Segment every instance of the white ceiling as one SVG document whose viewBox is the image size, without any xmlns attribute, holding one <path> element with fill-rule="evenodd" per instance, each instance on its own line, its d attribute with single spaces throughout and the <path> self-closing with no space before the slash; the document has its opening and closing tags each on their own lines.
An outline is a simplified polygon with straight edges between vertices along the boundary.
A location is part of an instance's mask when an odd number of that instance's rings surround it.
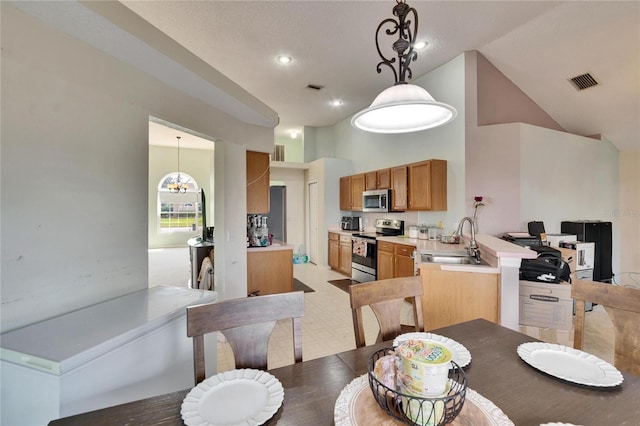
<svg viewBox="0 0 640 426">
<path fill-rule="evenodd" d="M 431 45 L 421 52 L 412 68 L 415 79 L 466 51 L 477 50 L 481 53 L 569 132 L 584 135 L 603 134 L 621 150 L 640 150 L 640 1 L 586 1 L 550 2 L 536 1 L 407 1 L 417 9 L 419 18 L 418 39 L 426 39 Z M 279 113 L 280 125 L 275 129 L 278 135 L 288 134 L 291 129 L 302 130 L 302 126 L 326 126 L 333 125 L 368 105 L 379 92 L 394 82 L 389 69 L 377 74 L 375 67 L 380 60 L 375 49 L 375 30 L 380 21 L 390 17 L 394 1 L 363 1 L 122 1 L 125 5 Z M 578 92 L 567 80 L 588 71 L 600 82 L 599 86 Z M 295 60 L 288 66 L 279 65 L 274 58 L 281 54 L 291 55 Z M 344 103 L 340 108 L 330 107 L 329 101 L 340 98 Z M 306 88 L 309 83 L 324 86 L 319 92 Z"/>
</svg>

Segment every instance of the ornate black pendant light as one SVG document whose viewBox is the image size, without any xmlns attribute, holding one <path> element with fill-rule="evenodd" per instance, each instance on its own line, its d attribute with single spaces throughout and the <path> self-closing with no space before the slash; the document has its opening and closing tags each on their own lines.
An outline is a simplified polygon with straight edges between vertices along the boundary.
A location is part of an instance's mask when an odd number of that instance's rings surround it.
<svg viewBox="0 0 640 426">
<path fill-rule="evenodd" d="M 369 107 L 354 115 L 351 121 L 352 125 L 363 130 L 380 133 L 404 133 L 428 129 L 442 125 L 454 119 L 457 113 L 454 107 L 447 104 L 435 101 L 431 95 L 423 88 L 406 82 L 412 78 L 410 63 L 416 60 L 417 54 L 414 47 L 418 26 L 418 16 L 416 10 L 408 5 L 404 0 L 396 0 L 396 4 L 393 9 L 393 15 L 398 18 L 387 18 L 380 23 L 376 31 L 376 48 L 382 61 L 377 64 L 377 72 L 381 73 L 384 64 L 394 72 L 395 85 L 381 92 Z M 391 46 L 398 57 L 387 58 L 380 49 L 380 35 L 390 36 L 396 39 Z"/>
</svg>

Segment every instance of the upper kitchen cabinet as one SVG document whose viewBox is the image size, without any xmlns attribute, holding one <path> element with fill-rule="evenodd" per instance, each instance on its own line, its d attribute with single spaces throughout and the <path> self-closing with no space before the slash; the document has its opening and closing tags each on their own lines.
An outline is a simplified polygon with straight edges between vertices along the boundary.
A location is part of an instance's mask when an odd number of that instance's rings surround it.
<svg viewBox="0 0 640 426">
<path fill-rule="evenodd" d="M 358 211 L 362 211 L 363 203 L 363 194 L 365 186 L 365 174 L 359 174 L 351 176 L 351 210 Z"/>
<path fill-rule="evenodd" d="M 429 160 L 421 162 L 407 165 L 408 171 L 408 202 L 409 210 L 443 211 L 447 209 L 447 162 L 444 160 Z"/>
<path fill-rule="evenodd" d="M 391 208 L 392 211 L 403 211 L 408 209 L 408 203 L 407 199 L 408 191 L 407 187 L 408 179 L 407 166 L 398 166 L 390 169 L 390 177 L 392 193 Z"/>
<path fill-rule="evenodd" d="M 269 196 L 270 176 L 269 161 L 269 154 L 265 153 L 250 151 L 246 151 L 246 171 L 247 187 L 246 191 L 247 203 L 247 214 L 264 214 L 268 213 L 270 209 Z"/>
<path fill-rule="evenodd" d="M 359 175 L 346 176 L 340 178 L 340 209 L 350 211 L 362 211 L 362 194 L 365 188 L 365 174 L 357 174 Z"/>
<path fill-rule="evenodd" d="M 340 210 L 351 210 L 351 176 L 340 177 Z"/>
<path fill-rule="evenodd" d="M 390 173 L 390 169 L 384 169 L 365 173 L 365 190 L 387 189 L 391 189 Z"/>
</svg>

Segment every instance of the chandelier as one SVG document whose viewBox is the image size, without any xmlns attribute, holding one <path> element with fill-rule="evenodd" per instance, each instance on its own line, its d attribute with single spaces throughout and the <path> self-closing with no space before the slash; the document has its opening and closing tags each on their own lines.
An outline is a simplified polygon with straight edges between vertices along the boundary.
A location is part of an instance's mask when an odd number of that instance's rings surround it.
<svg viewBox="0 0 640 426">
<path fill-rule="evenodd" d="M 393 15 L 398 19 L 388 18 L 380 23 L 376 31 L 376 48 L 382 61 L 378 63 L 376 69 L 379 74 L 382 70 L 382 65 L 388 66 L 393 72 L 395 79 L 395 84 L 378 95 L 369 107 L 355 114 L 351 121 L 352 125 L 363 130 L 378 133 L 403 133 L 423 130 L 443 125 L 454 119 L 457 114 L 456 109 L 445 103 L 438 102 L 422 87 L 406 83 L 405 79 L 412 79 L 412 73 L 409 64 L 417 59 L 417 53 L 414 49 L 414 42 L 417 35 L 418 23 L 418 16 L 416 10 L 405 3 L 405 0 L 396 0 L 396 4 L 393 8 Z M 397 57 L 388 58 L 381 52 L 379 40 L 382 31 L 388 36 L 396 38 L 392 45 L 393 52 L 397 53 Z M 397 70 L 393 65 L 397 63 Z"/>
<path fill-rule="evenodd" d="M 181 137 L 177 135 L 178 159 L 178 173 L 176 179 L 171 183 L 167 185 L 168 190 L 172 193 L 186 193 L 188 189 L 188 185 L 184 182 L 182 180 L 180 172 L 180 141 Z"/>
</svg>

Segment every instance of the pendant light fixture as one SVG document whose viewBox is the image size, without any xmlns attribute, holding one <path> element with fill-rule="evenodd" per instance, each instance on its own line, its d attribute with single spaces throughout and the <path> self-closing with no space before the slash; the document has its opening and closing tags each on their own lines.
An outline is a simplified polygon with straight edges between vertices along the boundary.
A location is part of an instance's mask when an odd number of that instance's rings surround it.
<svg viewBox="0 0 640 426">
<path fill-rule="evenodd" d="M 406 4 L 404 0 L 396 0 L 396 4 L 393 9 L 393 15 L 398 19 L 388 18 L 380 23 L 376 31 L 376 48 L 382 61 L 378 63 L 376 69 L 379 74 L 382 70 L 382 65 L 386 65 L 393 71 L 395 79 L 395 85 L 385 90 L 378 95 L 370 106 L 354 115 L 351 121 L 352 125 L 363 130 L 378 133 L 404 133 L 418 131 L 440 126 L 454 119 L 457 114 L 456 109 L 449 105 L 435 100 L 426 90 L 421 87 L 407 83 L 405 79 L 412 79 L 412 73 L 409 64 L 417 59 L 417 52 L 413 49 L 418 27 L 418 16 L 416 10 Z M 397 54 L 397 58 L 386 58 L 380 48 L 379 37 L 382 31 L 387 35 L 398 38 L 392 43 L 392 48 Z M 398 70 L 393 66 L 397 62 Z"/>
<path fill-rule="evenodd" d="M 167 185 L 167 187 L 171 193 L 186 193 L 188 189 L 188 185 L 182 181 L 180 170 L 180 141 L 181 137 L 177 135 L 178 161 L 178 171 L 177 178 L 171 183 Z"/>
</svg>

